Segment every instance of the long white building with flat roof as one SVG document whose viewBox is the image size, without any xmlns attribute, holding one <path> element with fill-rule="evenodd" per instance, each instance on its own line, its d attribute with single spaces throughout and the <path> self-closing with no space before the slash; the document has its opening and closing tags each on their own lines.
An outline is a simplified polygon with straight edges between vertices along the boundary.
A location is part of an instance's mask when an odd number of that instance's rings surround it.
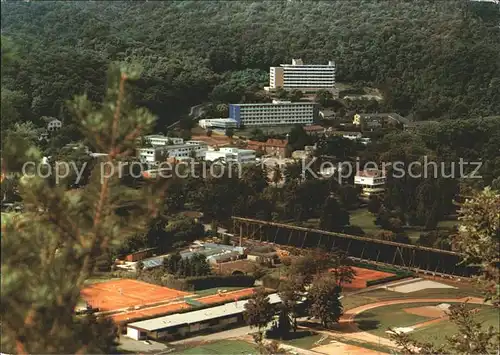
<svg viewBox="0 0 500 355">
<path fill-rule="evenodd" d="M 159 135 L 158 134 L 154 135 L 148 135 L 144 136 L 144 139 L 150 142 L 152 146 L 162 146 L 171 144 L 175 145 L 179 145 L 184 143 L 183 138 L 175 137 L 168 137 L 163 135 Z"/>
<path fill-rule="evenodd" d="M 224 329 L 230 328 L 244 323 L 243 314 L 245 310 L 245 305 L 249 300 L 243 300 L 228 303 L 219 306 L 182 313 L 178 313 L 152 319 L 131 323 L 127 325 L 127 337 L 137 340 L 148 339 L 171 339 L 182 338 L 207 333 L 220 331 Z M 282 301 L 278 293 L 269 295 L 269 303 L 274 306 L 280 304 Z M 302 299 L 299 303 L 303 303 Z"/>
<path fill-rule="evenodd" d="M 238 124 L 235 120 L 228 118 L 217 118 L 213 119 L 201 119 L 198 123 L 201 128 L 206 129 L 219 129 L 238 128 Z"/>
<path fill-rule="evenodd" d="M 267 89 L 273 91 L 279 88 L 290 90 L 294 89 L 306 92 L 312 92 L 320 90 L 328 90 L 336 93 L 335 81 L 336 69 L 334 61 L 330 61 L 326 64 L 322 65 L 310 64 L 304 64 L 301 59 L 292 59 L 292 64 L 282 64 L 278 67 L 270 67 L 270 83 Z"/>
<path fill-rule="evenodd" d="M 274 100 L 272 103 L 261 103 L 229 104 L 229 114 L 230 118 L 238 122 L 238 126 L 264 126 L 287 125 L 301 124 L 302 125 L 312 124 L 317 116 L 317 108 L 315 103 L 309 102 L 295 102 Z"/>
<path fill-rule="evenodd" d="M 200 141 L 188 141 L 184 144 L 174 145 L 163 145 L 152 147 L 146 147 L 137 149 L 137 155 L 141 162 L 146 163 L 153 164 L 157 162 L 164 161 L 170 158 L 174 158 L 178 159 L 194 157 L 199 158 L 204 158 L 208 147 L 207 143 Z"/>
<path fill-rule="evenodd" d="M 256 162 L 256 154 L 255 150 L 234 148 L 227 147 L 223 147 L 218 150 L 209 150 L 206 152 L 205 161 L 220 161 L 226 163 L 235 163 L 248 164 Z"/>
</svg>

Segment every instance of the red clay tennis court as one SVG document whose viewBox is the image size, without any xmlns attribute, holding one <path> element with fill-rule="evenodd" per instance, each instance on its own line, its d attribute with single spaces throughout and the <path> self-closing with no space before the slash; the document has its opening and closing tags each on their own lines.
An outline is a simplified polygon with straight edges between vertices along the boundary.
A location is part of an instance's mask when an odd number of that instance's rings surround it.
<svg viewBox="0 0 500 355">
<path fill-rule="evenodd" d="M 199 302 L 205 304 L 209 304 L 232 301 L 238 300 L 244 298 L 249 298 L 254 292 L 254 288 L 247 288 L 245 289 L 223 293 L 202 297 L 195 300 Z"/>
<path fill-rule="evenodd" d="M 191 306 L 185 302 L 179 302 L 181 303 L 176 303 L 160 306 L 147 308 L 139 310 L 129 312 L 125 312 L 112 315 L 109 317 L 116 323 L 125 322 L 129 322 L 135 319 L 158 316 L 162 316 L 170 313 L 174 313 L 184 309 L 191 308 Z"/>
<path fill-rule="evenodd" d="M 361 268 L 357 267 L 351 267 L 357 273 L 353 281 L 344 285 L 344 288 L 351 289 L 359 289 L 367 287 L 366 282 L 369 281 L 377 280 L 388 277 L 393 276 L 395 274 L 368 269 Z"/>
<path fill-rule="evenodd" d="M 98 308 L 102 311 L 114 310 L 171 300 L 191 294 L 184 292 L 131 279 L 122 279 L 105 282 L 92 284 L 81 291 L 82 298 L 93 307 Z"/>
</svg>

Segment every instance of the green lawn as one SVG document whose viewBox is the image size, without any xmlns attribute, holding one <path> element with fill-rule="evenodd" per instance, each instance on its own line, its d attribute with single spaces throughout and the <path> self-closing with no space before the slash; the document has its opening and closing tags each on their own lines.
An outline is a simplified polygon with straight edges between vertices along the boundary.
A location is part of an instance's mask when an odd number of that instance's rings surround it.
<svg viewBox="0 0 500 355">
<path fill-rule="evenodd" d="M 194 293 L 200 297 L 208 296 L 212 295 L 217 294 L 218 290 L 227 290 L 227 292 L 244 289 L 248 287 L 218 287 L 216 288 L 211 288 L 202 290 L 194 291 Z"/>
<path fill-rule="evenodd" d="M 215 342 L 203 344 L 199 344 L 193 347 L 170 353 L 170 354 L 185 355 L 203 355 L 224 354 L 228 354 L 235 355 L 239 354 L 243 355 L 252 354 L 258 354 L 258 350 L 250 344 L 242 341 L 232 340 L 224 340 Z"/>
<path fill-rule="evenodd" d="M 375 216 L 369 212 L 366 208 L 362 208 L 350 212 L 350 224 L 362 228 L 365 233 L 369 236 L 374 236 L 378 233 L 384 231 L 391 232 L 374 224 Z M 421 232 L 409 229 L 405 230 L 412 242 L 416 242 L 419 237 Z"/>
<path fill-rule="evenodd" d="M 431 342 L 437 344 L 443 344 L 445 341 L 447 336 L 450 336 L 458 332 L 456 325 L 448 321 L 444 321 L 422 328 L 418 329 L 411 333 L 412 336 L 415 340 L 423 342 Z M 475 315 L 475 319 L 479 321 L 483 324 L 484 329 L 492 326 L 499 329 L 500 320 L 499 311 L 491 307 L 485 306 L 469 305 L 473 308 L 481 307 L 481 311 Z"/>
<path fill-rule="evenodd" d="M 373 235 L 383 230 L 379 227 L 374 224 L 375 216 L 369 212 L 366 208 L 357 209 L 349 212 L 350 214 L 350 224 L 355 225 L 363 229 L 366 234 Z"/>
<path fill-rule="evenodd" d="M 297 331 L 296 333 L 297 337 L 295 339 L 291 339 L 283 341 L 283 343 L 296 347 L 308 350 L 318 346 L 328 344 L 329 342 L 328 337 L 318 333 L 307 331 Z M 319 343 L 318 342 L 322 339 L 324 340 Z"/>
</svg>

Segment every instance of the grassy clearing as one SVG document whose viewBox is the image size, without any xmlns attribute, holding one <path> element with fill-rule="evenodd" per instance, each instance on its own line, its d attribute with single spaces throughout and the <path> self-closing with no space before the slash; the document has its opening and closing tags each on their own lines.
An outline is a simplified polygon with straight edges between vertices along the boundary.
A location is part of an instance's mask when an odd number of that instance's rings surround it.
<svg viewBox="0 0 500 355">
<path fill-rule="evenodd" d="M 357 210 L 350 211 L 350 224 L 362 228 L 365 233 L 369 235 L 374 235 L 381 231 L 385 230 L 379 227 L 374 224 L 375 216 L 369 212 L 366 208 L 356 209 Z"/>
<path fill-rule="evenodd" d="M 379 227 L 374 224 L 375 216 L 369 212 L 366 208 L 361 208 L 351 211 L 350 212 L 350 221 L 351 225 L 355 225 L 363 229 L 365 233 L 369 236 L 374 236 L 378 233 L 385 231 L 389 231 Z M 457 223 L 457 221 L 451 220 L 446 220 L 438 223 L 437 230 L 445 230 L 454 227 Z M 408 235 L 412 242 L 416 242 L 419 238 L 422 231 L 407 228 L 405 231 Z"/>
<path fill-rule="evenodd" d="M 447 337 L 457 334 L 458 330 L 456 325 L 448 321 L 444 321 L 421 328 L 420 328 L 411 333 L 412 337 L 416 340 L 423 342 L 431 342 L 439 345 L 445 343 Z M 498 332 L 500 321 L 500 316 L 497 310 L 492 307 L 485 306 L 469 305 L 473 308 L 482 308 L 479 313 L 475 315 L 475 319 L 482 323 L 484 329 L 490 327 L 495 327 Z"/>
<path fill-rule="evenodd" d="M 366 208 L 350 211 L 350 224 L 362 228 L 365 233 L 369 236 L 374 236 L 379 233 L 383 231 L 390 232 L 390 231 L 382 228 L 374 224 L 375 216 L 369 212 Z M 410 229 L 405 230 L 412 242 L 416 242 L 419 237 L 421 232 Z"/>
<path fill-rule="evenodd" d="M 218 292 L 218 290 L 225 290 L 228 292 L 244 289 L 247 287 L 216 287 L 218 288 L 213 288 L 195 291 L 193 292 L 200 297 L 208 296 L 217 294 Z"/>
<path fill-rule="evenodd" d="M 170 354 L 185 355 L 202 355 L 225 354 L 240 354 L 244 355 L 253 354 L 258 354 L 258 350 L 253 346 L 243 341 L 231 340 L 222 340 L 224 341 L 210 342 L 212 343 L 199 344 L 193 347 L 187 348 L 170 353 Z"/>
</svg>

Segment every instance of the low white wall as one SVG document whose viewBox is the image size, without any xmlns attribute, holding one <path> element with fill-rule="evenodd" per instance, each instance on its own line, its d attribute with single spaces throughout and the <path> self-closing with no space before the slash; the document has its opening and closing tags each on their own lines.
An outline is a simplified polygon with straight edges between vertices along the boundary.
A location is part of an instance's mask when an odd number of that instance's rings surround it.
<svg viewBox="0 0 500 355">
<path fill-rule="evenodd" d="M 127 326 L 127 331 L 126 336 L 133 339 L 138 340 L 142 339 L 141 338 L 140 335 L 140 331 L 134 328 L 128 327 Z"/>
</svg>

